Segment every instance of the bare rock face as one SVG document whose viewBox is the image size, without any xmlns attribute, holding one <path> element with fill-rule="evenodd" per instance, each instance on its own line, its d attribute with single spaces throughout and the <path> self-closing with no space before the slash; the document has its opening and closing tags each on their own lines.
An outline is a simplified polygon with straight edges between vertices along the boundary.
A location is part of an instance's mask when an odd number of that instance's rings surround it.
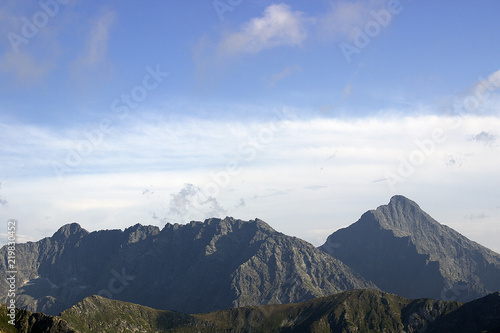
<svg viewBox="0 0 500 333">
<path fill-rule="evenodd" d="M 192 222 L 186 225 L 168 224 L 162 230 L 153 226 L 136 225 L 124 230 L 105 230 L 89 233 L 75 223 L 63 226 L 51 237 L 38 241 L 16 245 L 18 277 L 17 306 L 32 311 L 55 315 L 77 303 L 87 296 L 94 295 L 136 303 L 164 310 L 175 310 L 188 313 L 207 312 L 236 306 L 278 303 L 298 302 L 340 291 L 357 288 L 378 288 L 338 260 L 300 239 L 277 232 L 261 220 L 244 221 L 227 218 L 223 219 L 209 219 L 204 222 Z M 0 295 L 7 295 L 6 270 L 6 246 L 0 249 Z"/>
<path fill-rule="evenodd" d="M 385 291 L 411 298 L 419 298 L 426 297 L 447 300 L 469 301 L 500 290 L 500 255 L 468 239 L 449 227 L 440 224 L 426 213 L 414 202 L 402 196 L 394 196 L 388 204 L 367 212 L 355 223 L 330 235 L 325 243 L 320 248 L 351 267 Z"/>
</svg>

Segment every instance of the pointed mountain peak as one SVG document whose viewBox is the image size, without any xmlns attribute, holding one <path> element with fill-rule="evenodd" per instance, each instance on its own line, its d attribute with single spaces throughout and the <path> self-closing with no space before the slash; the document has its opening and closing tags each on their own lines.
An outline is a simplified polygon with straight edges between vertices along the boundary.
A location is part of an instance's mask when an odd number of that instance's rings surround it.
<svg viewBox="0 0 500 333">
<path fill-rule="evenodd" d="M 68 238 L 72 235 L 84 233 L 85 234 L 89 234 L 87 233 L 89 232 L 82 228 L 79 224 L 74 222 L 69 224 L 64 225 L 60 228 L 54 233 L 53 238 L 59 239 L 64 238 Z"/>
<path fill-rule="evenodd" d="M 396 229 L 407 232 L 411 230 L 415 232 L 414 228 L 418 225 L 421 227 L 424 225 L 439 225 L 439 223 L 430 217 L 427 213 L 423 211 L 417 203 L 401 195 L 395 195 L 390 200 L 389 204 L 380 206 L 372 212 L 383 228 Z"/>
<path fill-rule="evenodd" d="M 394 195 L 390 200 L 389 205 L 410 205 L 414 206 L 419 207 L 417 203 L 409 199 L 402 195 Z"/>
<path fill-rule="evenodd" d="M 275 232 L 277 231 L 273 228 L 266 222 L 260 219 L 256 218 L 255 220 L 249 222 L 253 222 L 256 223 L 257 226 L 264 230 L 271 231 L 271 232 Z"/>
</svg>

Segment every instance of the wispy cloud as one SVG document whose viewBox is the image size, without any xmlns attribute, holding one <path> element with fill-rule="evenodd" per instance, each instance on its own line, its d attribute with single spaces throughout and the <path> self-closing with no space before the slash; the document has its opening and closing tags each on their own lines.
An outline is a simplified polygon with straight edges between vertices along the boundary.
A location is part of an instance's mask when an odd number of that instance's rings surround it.
<svg viewBox="0 0 500 333">
<path fill-rule="evenodd" d="M 453 154 L 444 154 L 443 158 L 443 161 L 447 167 L 462 167 L 463 164 L 467 161 L 471 154 L 457 153 Z"/>
<path fill-rule="evenodd" d="M 473 221 L 474 220 L 483 220 L 489 217 L 483 212 L 484 213 L 471 214 L 465 215 L 464 218 L 465 219 Z"/>
<path fill-rule="evenodd" d="M 478 83 L 472 87 L 470 88 L 469 92 L 475 94 L 479 96 L 483 96 L 487 97 L 491 92 L 496 91 L 500 89 L 500 70 L 496 71 L 491 74 L 485 79 L 480 79 Z"/>
<path fill-rule="evenodd" d="M 499 113 L 500 98 L 499 94 L 500 90 L 500 69 L 498 71 L 491 73 L 486 79 L 480 76 L 475 84 L 474 84 L 460 94 L 456 94 L 452 96 L 451 101 L 447 107 L 445 107 L 446 112 L 454 114 L 494 114 L 498 115 Z"/>
<path fill-rule="evenodd" d="M 284 68 L 281 72 L 272 74 L 269 80 L 269 84 L 268 85 L 269 87 L 273 87 L 279 82 L 289 76 L 301 70 L 301 68 L 298 64 L 293 66 L 288 66 Z"/>
<path fill-rule="evenodd" d="M 363 28 L 368 21 L 373 19 L 371 12 L 380 10 L 386 5 L 386 1 L 382 0 L 363 0 L 349 1 L 341 0 L 339 1 L 330 1 L 330 7 L 326 12 L 326 13 L 317 17 L 317 24 L 318 34 L 321 39 L 329 42 L 341 40 L 351 40 L 354 38 L 355 28 Z"/>
<path fill-rule="evenodd" d="M 116 18 L 115 12 L 110 10 L 102 10 L 97 17 L 96 17 L 88 24 L 91 28 L 89 34 L 85 43 L 85 47 L 83 51 L 75 62 L 74 65 L 77 70 L 84 70 L 89 68 L 93 68 L 105 61 L 107 53 L 110 34 L 110 31 Z"/>
<path fill-rule="evenodd" d="M 287 4 L 273 4 L 266 8 L 262 16 L 252 19 L 243 25 L 239 31 L 228 33 L 220 42 L 218 46 L 218 54 L 222 57 L 229 57 L 241 54 L 250 54 L 257 53 L 263 50 L 283 46 L 300 46 L 307 36 L 305 26 L 305 18 L 302 12 L 292 10 Z"/>
<path fill-rule="evenodd" d="M 0 41 L 0 73 L 4 74 L 3 79 L 10 79 L 7 87 L 11 88 L 13 83 L 28 86 L 36 85 L 42 83 L 56 67 L 59 56 L 59 43 L 57 39 L 59 30 L 57 25 L 50 22 L 45 25 L 40 27 L 36 27 L 27 34 L 23 18 L 29 21 L 34 13 L 42 11 L 40 7 L 36 2 L 28 4 L 23 2 L 7 0 L 0 3 L 0 34 L 4 37 Z"/>
<path fill-rule="evenodd" d="M 41 82 L 45 78 L 55 66 L 55 64 L 49 60 L 43 61 L 33 56 L 27 52 L 17 53 L 9 49 L 0 60 L 0 72 L 14 75 L 17 81 L 25 85 L 29 85 Z"/>
<path fill-rule="evenodd" d="M 327 186 L 319 185 L 315 185 L 313 186 L 307 186 L 303 188 L 309 190 L 313 191 L 317 191 L 318 190 L 327 188 Z"/>
<path fill-rule="evenodd" d="M 482 132 L 476 135 L 472 136 L 469 140 L 469 141 L 473 141 L 487 145 L 493 145 L 496 141 L 497 137 L 494 135 L 484 131 L 482 131 Z"/>
</svg>

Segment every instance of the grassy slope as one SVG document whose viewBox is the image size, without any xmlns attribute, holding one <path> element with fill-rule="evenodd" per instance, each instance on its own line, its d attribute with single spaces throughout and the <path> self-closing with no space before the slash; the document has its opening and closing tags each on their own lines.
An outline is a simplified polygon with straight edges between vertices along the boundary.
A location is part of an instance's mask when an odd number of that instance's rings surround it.
<svg viewBox="0 0 500 333">
<path fill-rule="evenodd" d="M 417 332 L 422 329 L 426 330 L 443 318 L 452 317 L 467 307 L 459 303 L 425 299 L 413 300 L 373 290 L 352 290 L 300 303 L 235 308 L 210 313 L 190 315 L 178 312 L 156 310 L 148 307 L 120 301 L 111 300 L 97 296 L 91 296 L 64 312 L 58 317 L 52 317 L 41 314 L 32 314 L 24 310 L 19 310 L 19 322 L 25 324 L 19 332 L 30 332 L 30 328 L 39 320 L 57 327 L 53 332 L 72 332 L 63 328 L 71 328 L 80 333 L 93 332 L 113 333 L 119 332 L 278 332 Z M 491 307 L 500 304 L 493 295 L 487 306 Z M 6 309 L 4 305 L 0 309 L 3 315 L 0 325 L 4 324 Z M 484 310 L 474 305 L 473 309 Z M 16 332 L 12 329 L 6 332 Z M 479 300 L 480 305 L 485 302 Z"/>
</svg>

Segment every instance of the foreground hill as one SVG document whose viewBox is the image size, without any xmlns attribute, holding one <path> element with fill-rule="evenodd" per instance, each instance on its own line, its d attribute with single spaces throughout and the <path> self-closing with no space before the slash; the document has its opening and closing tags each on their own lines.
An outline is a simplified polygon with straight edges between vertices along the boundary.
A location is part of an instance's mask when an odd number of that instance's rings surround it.
<svg viewBox="0 0 500 333">
<path fill-rule="evenodd" d="M 213 218 L 202 222 L 192 222 L 186 225 L 167 224 L 162 231 L 158 227 L 137 225 L 124 230 L 106 230 L 89 233 L 75 223 L 63 226 L 51 237 L 38 241 L 16 245 L 17 251 L 18 288 L 16 306 L 33 311 L 55 315 L 77 303 L 86 297 L 95 294 L 161 309 L 193 313 L 206 312 L 238 306 L 277 303 L 299 302 L 340 291 L 358 288 L 377 288 L 374 284 L 364 279 L 338 260 L 302 240 L 279 233 L 261 220 L 244 221 L 227 218 L 222 220 Z M 6 246 L 0 250 L 0 295 L 7 295 L 6 268 Z"/>
<path fill-rule="evenodd" d="M 500 290 L 500 255 L 468 239 L 452 229 L 439 223 L 426 213 L 414 202 L 402 196 L 394 196 L 388 204 L 367 212 L 355 223 L 330 235 L 321 249 L 344 262 L 385 291 L 411 298 L 420 298 L 424 297 L 465 302 Z"/>
<path fill-rule="evenodd" d="M 203 314 L 190 315 L 172 311 L 162 311 L 139 305 L 93 296 L 86 298 L 57 317 L 52 317 L 23 310 L 18 311 L 16 325 L 20 332 L 45 332 L 69 333 L 112 332 L 285 332 L 421 332 L 429 333 L 440 332 L 498 332 L 500 328 L 500 293 L 495 293 L 466 304 L 456 302 L 425 299 L 412 300 L 374 290 L 353 290 L 294 304 L 266 305 L 237 308 Z M 5 305 L 0 310 L 5 311 Z"/>
</svg>

